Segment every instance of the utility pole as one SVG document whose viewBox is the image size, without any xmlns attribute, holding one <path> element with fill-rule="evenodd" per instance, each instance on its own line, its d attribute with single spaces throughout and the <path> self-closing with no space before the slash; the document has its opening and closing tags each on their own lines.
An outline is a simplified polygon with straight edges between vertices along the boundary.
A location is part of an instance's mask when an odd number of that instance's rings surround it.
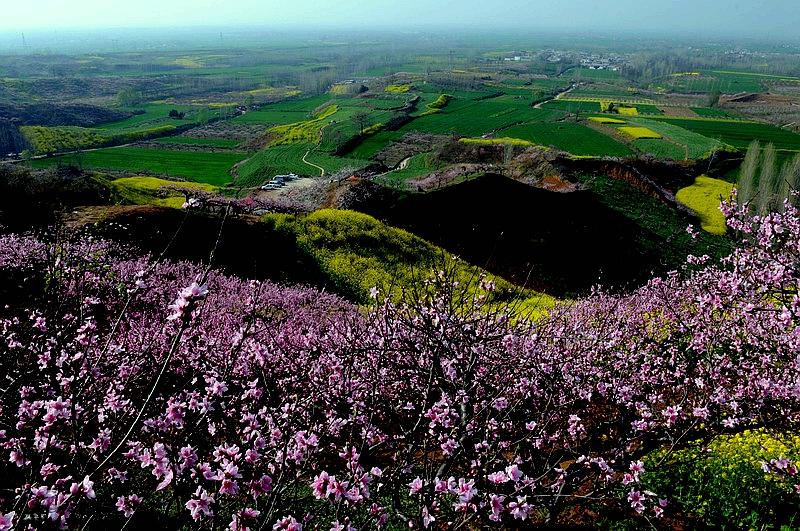
<svg viewBox="0 0 800 531">
<path fill-rule="evenodd" d="M 24 32 L 21 32 L 21 36 L 23 52 L 25 52 L 26 51 L 28 47 L 25 37 Z"/>
</svg>

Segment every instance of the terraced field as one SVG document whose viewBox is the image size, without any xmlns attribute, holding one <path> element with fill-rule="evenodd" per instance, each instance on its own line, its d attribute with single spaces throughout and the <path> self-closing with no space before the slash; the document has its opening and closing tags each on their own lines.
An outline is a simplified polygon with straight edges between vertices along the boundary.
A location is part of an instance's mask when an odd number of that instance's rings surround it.
<svg viewBox="0 0 800 531">
<path fill-rule="evenodd" d="M 220 115 L 224 115 L 225 111 L 220 109 L 211 109 L 205 106 L 185 105 L 176 105 L 156 103 L 150 103 L 135 109 L 142 112 L 124 120 L 106 123 L 93 128 L 108 135 L 146 131 L 165 126 L 172 126 L 177 127 L 209 119 Z M 180 119 L 168 116 L 171 110 L 185 113 L 184 118 Z"/>
<path fill-rule="evenodd" d="M 542 105 L 542 108 L 557 110 L 570 113 L 599 113 L 601 109 L 599 101 L 582 101 L 574 100 L 560 99 L 558 100 L 552 100 Z"/>
<path fill-rule="evenodd" d="M 414 131 L 433 134 L 455 134 L 463 136 L 474 137 L 502 129 L 511 125 L 533 121 L 546 121 L 559 117 L 559 113 L 553 112 L 549 109 L 538 109 L 524 103 L 512 104 L 513 100 L 494 98 L 478 101 L 455 99 L 439 112 L 420 117 L 403 126 L 399 131 L 406 132 Z"/>
<path fill-rule="evenodd" d="M 700 117 L 708 118 L 731 119 L 745 119 L 733 111 L 725 109 L 704 107 L 692 107 L 691 110 Z"/>
<path fill-rule="evenodd" d="M 759 92 L 763 89 L 762 80 L 756 77 L 736 74 L 725 74 L 710 72 L 698 72 L 681 75 L 677 74 L 662 79 L 656 83 L 655 87 L 664 87 L 671 91 L 693 93 L 706 93 L 717 91 L 728 94 L 734 94 L 742 92 Z"/>
<path fill-rule="evenodd" d="M 683 160 L 687 157 L 685 148 L 679 146 L 664 139 L 640 139 L 633 141 L 632 146 L 637 150 L 644 154 L 652 156 L 660 159 Z"/>
<path fill-rule="evenodd" d="M 646 147 L 645 152 L 661 157 L 674 158 L 676 157 L 667 157 L 667 153 L 680 153 L 676 160 L 681 160 L 685 158 L 696 159 L 707 156 L 714 151 L 724 149 L 728 146 L 720 141 L 683 128 L 675 125 L 657 120 L 635 118 L 629 120 L 631 123 L 651 130 L 664 137 L 663 143 L 677 144 L 677 152 L 673 149 L 665 146 L 659 146 L 657 142 L 647 142 L 637 141 L 637 148 Z"/>
<path fill-rule="evenodd" d="M 240 143 L 238 140 L 234 140 L 221 138 L 203 138 L 183 136 L 169 136 L 155 139 L 154 142 L 167 145 L 176 145 L 197 146 L 206 147 L 229 148 L 236 148 Z"/>
<path fill-rule="evenodd" d="M 675 125 L 702 135 L 709 138 L 716 139 L 740 149 L 745 149 L 754 140 L 758 140 L 764 143 L 773 143 L 778 150 L 800 151 L 800 134 L 795 133 L 769 124 L 728 120 L 722 120 L 662 117 L 655 117 L 651 119 Z"/>
<path fill-rule="evenodd" d="M 365 161 L 356 159 L 337 157 L 316 151 L 313 144 L 301 144 L 274 145 L 255 154 L 238 168 L 238 178 L 236 184 L 243 186 L 258 186 L 275 175 L 291 172 L 301 175 L 312 176 L 317 176 L 321 173 L 317 168 L 303 162 L 303 157 L 308 153 L 306 160 L 311 163 L 322 167 L 326 170 L 326 174 L 334 173 L 345 167 L 359 168 L 365 166 Z"/>
<path fill-rule="evenodd" d="M 310 113 L 319 107 L 331 101 L 331 96 L 324 94 L 323 95 L 307 98 L 301 98 L 285 100 L 277 103 L 266 105 L 257 110 L 250 110 L 243 114 L 232 119 L 232 123 L 247 124 L 280 125 L 302 121 L 308 118 Z"/>
<path fill-rule="evenodd" d="M 374 135 L 370 136 L 362 141 L 355 149 L 348 154 L 349 157 L 356 159 L 368 160 L 375 155 L 385 147 L 392 142 L 398 141 L 403 137 L 405 133 L 398 131 L 380 131 Z"/>
<path fill-rule="evenodd" d="M 612 138 L 582 124 L 571 122 L 561 122 L 557 123 L 530 123 L 512 127 L 502 130 L 499 135 L 505 137 L 519 138 L 533 142 L 540 145 L 549 146 L 577 155 L 586 156 L 630 156 L 634 153 L 625 145 Z"/>
</svg>

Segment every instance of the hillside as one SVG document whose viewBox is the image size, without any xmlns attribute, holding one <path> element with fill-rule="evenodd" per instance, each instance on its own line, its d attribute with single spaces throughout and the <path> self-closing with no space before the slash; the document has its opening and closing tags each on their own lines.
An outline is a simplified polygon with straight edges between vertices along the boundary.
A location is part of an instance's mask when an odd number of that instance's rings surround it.
<svg viewBox="0 0 800 531">
<path fill-rule="evenodd" d="M 496 287 L 491 299 L 498 302 L 521 305 L 531 311 L 551 306 L 555 301 L 552 297 L 521 289 L 478 268 L 455 258 L 449 253 L 417 236 L 382 223 L 367 215 L 348 211 L 323 210 L 300 215 L 270 214 L 260 218 L 228 218 L 223 222 L 220 217 L 152 206 L 128 207 L 94 207 L 74 214 L 68 222 L 73 228 L 91 225 L 97 234 L 134 245 L 146 251 L 177 259 L 206 262 L 213 252 L 213 264 L 225 271 L 245 277 L 311 285 L 340 294 L 355 302 L 364 303 L 370 301 L 369 292 L 375 286 L 396 299 L 404 293 L 413 291 L 435 270 L 447 271 L 460 280 L 465 288 L 474 289 L 482 278 L 495 281 Z"/>
<path fill-rule="evenodd" d="M 693 219 L 621 182 L 610 179 L 592 179 L 586 190 L 566 193 L 554 192 L 532 187 L 498 175 L 487 175 L 425 194 L 398 194 L 355 206 L 368 213 L 423 237 L 472 263 L 519 284 L 560 296 L 571 296 L 586 292 L 597 283 L 614 288 L 632 287 L 658 273 L 677 267 L 691 251 L 708 251 L 713 244 L 724 245 L 705 235 L 695 246 L 684 230 Z"/>
</svg>

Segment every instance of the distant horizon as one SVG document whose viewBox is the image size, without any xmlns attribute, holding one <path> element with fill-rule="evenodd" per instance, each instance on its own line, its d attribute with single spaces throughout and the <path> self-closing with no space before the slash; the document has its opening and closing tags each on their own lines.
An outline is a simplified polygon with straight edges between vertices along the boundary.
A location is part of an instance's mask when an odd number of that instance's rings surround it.
<svg viewBox="0 0 800 531">
<path fill-rule="evenodd" d="M 397 25 L 390 28 L 336 25 L 302 25 L 287 23 L 278 25 L 241 24 L 237 25 L 152 26 L 126 26 L 87 28 L 68 27 L 0 29 L 0 53 L 54 53 L 53 48 L 62 47 L 57 53 L 77 53 L 145 50 L 160 47 L 190 49 L 253 47 L 270 43 L 277 38 L 285 40 L 296 37 L 300 39 L 353 38 L 384 36 L 388 40 L 406 35 L 416 35 L 443 39 L 461 37 L 482 37 L 498 41 L 509 39 L 508 46 L 530 44 L 537 40 L 564 41 L 577 45 L 583 41 L 596 40 L 591 44 L 598 45 L 632 41 L 671 41 L 678 46 L 705 45 L 728 45 L 736 47 L 755 47 L 794 46 L 800 54 L 800 35 L 793 39 L 741 35 L 709 34 L 699 36 L 692 32 L 674 31 L 649 31 L 627 28 L 620 30 L 605 28 L 584 29 L 545 27 L 510 27 L 503 29 L 481 27 L 476 25 L 403 26 Z M 163 42 L 154 42 L 152 38 L 163 39 Z"/>
<path fill-rule="evenodd" d="M 652 0 L 617 0 L 601 3 L 588 0 L 502 0 L 491 5 L 475 0 L 444 0 L 433 5 L 423 0 L 407 0 L 403 5 L 385 0 L 375 0 L 367 4 L 357 0 L 322 1 L 295 0 L 290 4 L 276 0 L 232 0 L 220 6 L 211 0 L 140 0 L 135 3 L 115 3 L 111 6 L 100 0 L 36 0 L 4 7 L 4 16 L 0 22 L 0 34 L 27 32 L 86 32 L 126 30 L 207 29 L 219 28 L 240 29 L 355 31 L 370 29 L 378 31 L 507 31 L 617 33 L 622 36 L 651 33 L 662 36 L 693 36 L 697 39 L 757 39 L 769 42 L 799 42 L 800 12 L 794 0 L 767 0 L 756 5 L 743 1 L 731 2 L 720 0 L 675 0 L 666 3 Z"/>
</svg>

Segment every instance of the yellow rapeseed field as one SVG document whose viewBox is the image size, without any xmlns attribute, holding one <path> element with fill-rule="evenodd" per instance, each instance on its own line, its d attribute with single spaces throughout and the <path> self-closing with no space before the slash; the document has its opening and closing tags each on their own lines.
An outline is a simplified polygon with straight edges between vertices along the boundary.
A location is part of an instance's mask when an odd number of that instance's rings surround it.
<svg viewBox="0 0 800 531">
<path fill-rule="evenodd" d="M 623 120 L 615 118 L 595 116 L 589 118 L 590 121 L 602 124 L 624 124 L 627 123 Z"/>
<path fill-rule="evenodd" d="M 696 213 L 700 219 L 702 229 L 710 233 L 721 235 L 726 233 L 725 217 L 719 209 L 721 201 L 729 199 L 733 188 L 731 183 L 703 175 L 696 178 L 695 183 L 678 191 L 675 198 Z"/>
<path fill-rule="evenodd" d="M 641 139 L 659 139 L 664 138 L 660 134 L 650 129 L 645 127 L 624 126 L 617 129 L 622 132 L 636 140 Z"/>
</svg>

